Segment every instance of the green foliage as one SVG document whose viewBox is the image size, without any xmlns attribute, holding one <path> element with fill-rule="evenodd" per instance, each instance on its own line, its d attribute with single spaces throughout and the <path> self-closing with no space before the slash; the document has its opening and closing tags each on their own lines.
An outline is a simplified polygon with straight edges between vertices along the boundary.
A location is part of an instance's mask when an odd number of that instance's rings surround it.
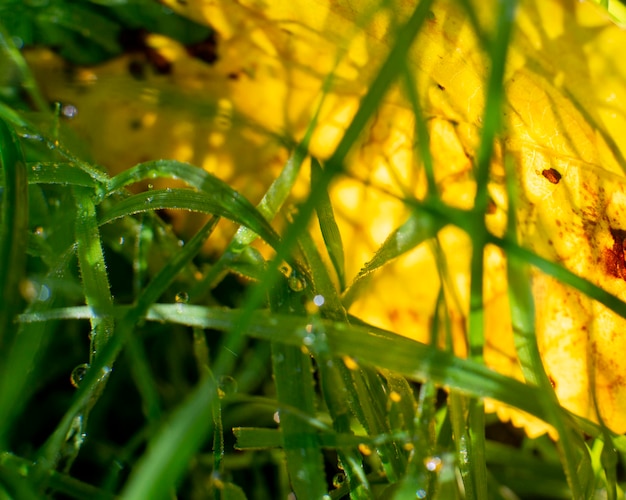
<svg viewBox="0 0 626 500">
<path fill-rule="evenodd" d="M 75 63 L 93 63 L 121 53 L 120 33 L 141 28 L 191 42 L 207 36 L 208 30 L 177 17 L 156 3 L 143 1 L 1 1 L 0 60 L 11 62 L 13 77 L 3 82 L 5 102 L 0 104 L 0 148 L 2 220 L 0 254 L 0 498 L 169 498 L 285 498 L 293 490 L 299 499 L 442 498 L 594 498 L 598 490 L 610 499 L 622 497 L 618 480 L 626 451 L 626 441 L 599 427 L 564 414 L 550 390 L 532 337 L 533 315 L 526 274 L 529 263 L 582 290 L 621 315 L 626 305 L 580 278 L 516 245 L 514 226 L 502 239 L 489 235 L 484 226 L 488 166 L 498 128 L 502 75 L 513 6 L 504 2 L 497 36 L 491 48 L 493 67 L 478 164 L 480 183 L 475 211 L 459 211 L 443 205 L 433 193 L 422 202 L 406 200 L 412 214 L 383 245 L 345 294 L 343 246 L 327 189 L 392 83 L 406 76 L 406 52 L 428 15 L 429 2 L 421 2 L 399 36 L 334 155 L 323 165 L 313 160 L 311 193 L 281 235 L 269 224 L 287 198 L 304 158 L 311 129 L 257 208 L 223 182 L 198 167 L 168 160 L 141 163 L 112 178 L 68 147 L 58 132 L 58 117 L 48 110 L 13 42 L 51 46 Z M 482 252 L 473 264 L 472 355 L 469 360 L 367 325 L 347 315 L 345 305 L 371 272 L 427 240 L 448 223 L 475 228 L 472 234 L 478 249 L 491 242 L 507 250 L 512 306 L 519 350 L 531 385 L 489 371 L 481 362 Z M 566 437 L 557 445 L 546 437 L 533 440 L 485 415 L 481 401 L 488 396 L 550 422 Z M 211 218 L 184 244 L 156 211 L 167 208 L 211 214 Z M 221 217 L 242 226 L 226 251 L 212 262 L 200 252 Z M 157 177 L 182 180 L 187 187 L 130 194 L 130 185 Z M 332 265 L 327 267 L 306 227 L 316 214 Z M 276 251 L 276 259 L 267 261 L 250 245 L 258 236 Z M 23 111 L 31 103 L 39 111 L 35 119 Z M 434 322 L 447 321 L 444 303 Z M 427 149 L 420 151 L 425 166 L 432 165 Z M 323 307 L 312 305 L 318 296 L 324 297 Z"/>
</svg>

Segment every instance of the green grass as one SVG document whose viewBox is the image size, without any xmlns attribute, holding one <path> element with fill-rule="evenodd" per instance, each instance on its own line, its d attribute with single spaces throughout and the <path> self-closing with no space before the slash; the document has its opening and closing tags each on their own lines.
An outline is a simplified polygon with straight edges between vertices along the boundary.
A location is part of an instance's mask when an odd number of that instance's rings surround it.
<svg viewBox="0 0 626 500">
<path fill-rule="evenodd" d="M 622 498 L 626 441 L 605 428 L 573 417 L 559 406 L 538 355 L 528 274 L 531 265 L 574 287 L 626 318 L 626 305 L 600 288 L 518 245 L 514 217 L 504 237 L 493 237 L 485 227 L 489 163 L 501 126 L 502 81 L 515 3 L 502 1 L 496 31 L 485 42 L 491 61 L 481 139 L 476 158 L 476 207 L 468 212 L 445 205 L 437 196 L 429 149 L 418 150 L 431 190 L 423 200 L 405 199 L 410 213 L 351 284 L 344 279 L 344 247 L 327 190 L 334 179 L 345 174 L 344 163 L 393 83 L 403 82 L 417 118 L 416 133 L 423 145 L 428 135 L 406 61 L 409 48 L 428 17 L 429 2 L 422 2 L 401 29 L 337 149 L 323 165 L 313 158 L 310 194 L 280 234 L 269 222 L 286 202 L 305 157 L 315 121 L 257 208 L 225 183 L 194 166 L 167 159 L 142 163 L 112 177 L 58 139 L 59 118 L 50 111 L 11 37 L 52 46 L 77 63 L 94 63 L 119 54 L 115 34 L 124 29 L 141 27 L 187 41 L 206 35 L 206 29 L 170 15 L 148 1 L 86 3 L 79 9 L 69 0 L 39 5 L 4 0 L 0 5 L 0 62 L 18 76 L 0 83 L 0 148 L 2 220 L 0 235 L 0 498 L 292 498 L 305 499 L 442 498 Z M 369 284 L 367 277 L 412 248 L 431 240 L 448 223 L 468 230 L 474 246 L 468 359 L 370 326 L 348 315 L 343 305 Z M 483 365 L 483 247 L 489 243 L 501 247 L 507 253 L 512 316 L 526 384 L 495 373 Z M 558 444 L 545 437 L 533 440 L 484 412 L 483 399 L 488 396 L 552 423 L 562 437 Z M 169 207 L 212 216 L 184 245 L 156 211 Z M 222 217 L 241 227 L 225 252 L 210 259 L 200 251 Z M 183 180 L 190 189 L 174 188 L 131 194 L 127 187 L 159 177 Z M 317 217 L 331 264 L 327 266 L 306 227 Z M 274 249 L 277 257 L 268 262 L 249 244 L 258 236 Z M 442 295 L 432 332 L 444 331 L 449 318 Z M 324 307 L 313 312 L 305 306 L 316 294 L 325 297 Z M 93 27 L 87 35 L 76 27 L 87 21 Z M 144 6 L 151 15 L 135 15 Z M 245 287 L 235 275 L 249 278 Z"/>
</svg>

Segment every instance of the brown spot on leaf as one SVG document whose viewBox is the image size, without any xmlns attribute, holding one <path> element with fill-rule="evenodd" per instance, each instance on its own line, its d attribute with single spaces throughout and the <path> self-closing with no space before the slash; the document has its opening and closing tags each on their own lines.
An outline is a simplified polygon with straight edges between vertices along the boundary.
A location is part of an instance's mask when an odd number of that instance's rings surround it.
<svg viewBox="0 0 626 500">
<path fill-rule="evenodd" d="M 542 170 L 541 175 L 547 179 L 550 183 L 554 184 L 558 184 L 562 177 L 560 173 L 555 169 L 553 168 L 548 168 L 550 169 L 546 169 Z"/>
<path fill-rule="evenodd" d="M 201 41 L 196 43 L 187 45 L 186 49 L 189 55 L 210 64 L 214 63 L 218 59 L 217 50 L 217 41 L 214 31 L 208 37 Z"/>
<path fill-rule="evenodd" d="M 163 55 L 146 43 L 149 32 L 142 29 L 133 29 L 129 30 L 123 30 L 120 34 L 119 41 L 125 52 L 135 54 L 142 55 L 147 63 L 159 74 L 170 74 L 172 70 L 172 63 Z M 135 59 L 129 63 L 129 71 L 134 78 L 139 79 L 145 78 L 145 70 L 141 61 Z"/>
<path fill-rule="evenodd" d="M 621 229 L 610 228 L 610 232 L 613 239 L 613 247 L 605 249 L 604 254 L 606 272 L 612 276 L 626 280 L 626 262 L 625 258 L 626 242 L 626 231 Z"/>
</svg>

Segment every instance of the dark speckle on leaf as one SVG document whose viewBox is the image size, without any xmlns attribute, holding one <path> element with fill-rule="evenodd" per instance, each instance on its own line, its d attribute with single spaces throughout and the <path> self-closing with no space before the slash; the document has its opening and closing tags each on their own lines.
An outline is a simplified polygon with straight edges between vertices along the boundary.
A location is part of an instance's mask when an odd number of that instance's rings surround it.
<svg viewBox="0 0 626 500">
<path fill-rule="evenodd" d="M 550 169 L 546 169 L 542 170 L 541 175 L 547 179 L 550 183 L 554 184 L 558 184 L 562 177 L 560 173 L 555 169 L 553 168 L 548 168 Z"/>
</svg>

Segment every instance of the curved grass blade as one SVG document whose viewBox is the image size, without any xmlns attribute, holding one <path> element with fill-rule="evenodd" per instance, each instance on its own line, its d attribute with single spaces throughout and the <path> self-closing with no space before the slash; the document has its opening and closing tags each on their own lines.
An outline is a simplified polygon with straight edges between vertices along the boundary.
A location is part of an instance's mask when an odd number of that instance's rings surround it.
<svg viewBox="0 0 626 500">
<path fill-rule="evenodd" d="M 313 187 L 311 195 L 301 208 L 295 219 L 292 227 L 277 250 L 276 262 L 280 263 L 285 260 L 296 243 L 299 236 L 306 228 L 316 206 L 318 193 L 326 189 L 334 177 L 343 170 L 343 164 L 346 157 L 385 94 L 400 72 L 412 44 L 428 14 L 431 0 L 425 0 L 416 7 L 406 24 L 397 30 L 397 38 L 388 56 L 362 101 L 361 105 L 328 163 L 323 176 Z M 179 476 L 167 469 L 171 464 L 159 455 L 167 452 L 171 440 L 169 435 L 158 436 L 140 466 L 136 468 L 127 485 L 123 498 L 146 498 L 152 492 L 166 491 Z M 252 289 L 246 300 L 245 313 L 233 327 L 216 360 L 214 371 L 217 377 L 231 372 L 234 361 L 232 353 L 240 350 L 242 342 L 242 335 L 251 325 L 254 310 L 265 300 L 266 294 L 277 282 L 278 274 L 275 268 L 268 268 L 261 283 Z M 194 392 L 189 400 L 179 410 L 170 423 L 180 433 L 179 439 L 187 444 L 196 432 L 202 434 L 210 427 L 209 415 L 210 401 L 207 397 L 207 393 L 214 393 L 215 387 L 203 382 Z M 198 445 L 179 448 L 179 459 L 186 462 Z M 159 478 L 157 482 L 151 481 L 154 477 Z M 197 412 L 194 418 L 192 411 Z"/>
<path fill-rule="evenodd" d="M 590 480 L 593 476 L 588 450 L 577 430 L 568 425 L 542 361 L 540 354 L 535 331 L 535 308 L 530 284 L 532 281 L 530 277 L 527 262 L 512 255 L 508 255 L 507 262 L 508 291 L 515 344 L 521 367 L 527 382 L 541 389 L 541 403 L 549 414 L 560 437 L 558 445 L 561 450 L 563 468 L 574 498 L 588 497 L 583 492 L 591 486 Z M 507 170 L 507 185 L 510 213 L 515 214 L 516 193 L 514 187 L 514 167 L 508 158 L 504 163 Z M 517 244 L 516 216 L 512 215 L 508 218 L 507 237 Z"/>
<path fill-rule="evenodd" d="M 0 162 L 4 179 L 4 187 L 2 191 L 2 224 L 0 228 L 0 286 L 3 303 L 0 309 L 0 393 L 8 393 L 12 391 L 3 389 L 4 384 L 11 383 L 11 377 L 5 372 L 9 366 L 8 358 L 12 353 L 17 327 L 14 323 L 22 298 L 18 292 L 26 270 L 26 259 L 28 240 L 28 190 L 26 169 L 19 142 L 15 133 L 4 121 L 0 119 Z M 10 419 L 5 415 L 1 415 L 0 422 L 8 423 Z M 4 437 L 4 431 L 0 423 L 0 436 Z"/>
<path fill-rule="evenodd" d="M 99 187 L 100 184 L 90 175 L 73 163 L 44 162 L 28 163 L 28 180 L 29 184 L 56 184 L 80 186 L 94 188 Z"/>
<path fill-rule="evenodd" d="M 99 383 L 103 373 L 109 372 L 126 340 L 132 333 L 137 322 L 145 316 L 150 306 L 155 303 L 182 269 L 187 265 L 200 250 L 206 239 L 214 229 L 219 219 L 213 216 L 161 270 L 141 292 L 131 307 L 121 309 L 123 313 L 117 322 L 115 334 L 104 347 L 91 365 L 74 396 L 73 401 L 57 427 L 39 451 L 39 467 L 45 472 L 49 471 L 53 466 L 67 434 L 75 417 L 88 402 L 95 388 Z M 211 401 L 215 393 L 209 396 Z M 194 438 L 198 438 L 199 434 L 194 434 Z M 184 304 L 174 304 L 179 306 Z"/>
<path fill-rule="evenodd" d="M 197 191 L 189 189 L 175 189 L 153 190 L 137 194 L 124 199 L 105 210 L 100 220 L 100 224 L 105 224 L 119 218 L 139 213 L 163 209 L 177 209 L 194 211 L 221 216 L 250 228 L 276 249 L 279 244 L 279 237 L 275 231 L 250 202 L 227 185 L 220 181 L 215 183 L 212 191 Z"/>
<path fill-rule="evenodd" d="M 0 119 L 0 164 L 2 168 L 4 183 L 4 187 L 2 195 L 2 226 L 0 230 L 0 285 L 4 304 L 0 309 L 0 352 L 6 354 L 12 343 L 14 328 L 12 324 L 21 299 L 17 292 L 25 272 L 27 244 L 28 240 L 28 192 L 26 168 L 18 138 L 14 132 L 4 121 Z M 1 368 L 5 363 L 0 363 Z"/>
<path fill-rule="evenodd" d="M 318 204 L 316 208 L 320 228 L 324 241 L 325 245 L 338 278 L 341 291 L 345 289 L 345 259 L 343 245 L 340 232 L 336 222 L 331 201 L 327 190 L 320 190 L 318 198 Z M 322 166 L 316 158 L 311 158 L 311 180 L 312 184 L 316 184 L 319 180 L 322 174 Z"/>
<path fill-rule="evenodd" d="M 387 238 L 370 261 L 365 264 L 345 293 L 343 299 L 343 303 L 347 307 L 357 298 L 362 288 L 367 282 L 369 275 L 389 262 L 414 248 L 423 242 L 434 237 L 437 233 L 446 223 L 440 219 L 435 218 L 428 212 L 417 209 L 412 212 L 407 220 Z"/>
<path fill-rule="evenodd" d="M 107 194 L 111 194 L 120 189 L 143 180 L 162 178 L 167 178 L 184 181 L 189 186 L 201 191 L 209 193 L 213 191 L 221 191 L 225 189 L 231 189 L 229 185 L 211 174 L 200 168 L 187 163 L 173 160 L 155 160 L 139 164 L 124 171 L 110 179 L 107 186 L 108 190 Z"/>
</svg>

